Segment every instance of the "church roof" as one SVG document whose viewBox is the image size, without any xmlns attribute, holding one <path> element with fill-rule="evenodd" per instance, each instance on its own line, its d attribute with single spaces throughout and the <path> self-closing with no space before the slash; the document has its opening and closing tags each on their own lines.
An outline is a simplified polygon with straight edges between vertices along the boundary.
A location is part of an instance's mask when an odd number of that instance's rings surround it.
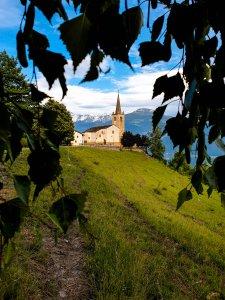
<svg viewBox="0 0 225 300">
<path fill-rule="evenodd" d="M 102 129 L 104 129 L 108 128 L 112 126 L 112 124 L 110 125 L 106 125 L 102 126 L 92 127 L 84 131 L 85 132 L 96 132 Z"/>
<path fill-rule="evenodd" d="M 117 101 L 115 114 L 122 114 L 120 100 L 119 92 L 118 91 Z"/>
</svg>

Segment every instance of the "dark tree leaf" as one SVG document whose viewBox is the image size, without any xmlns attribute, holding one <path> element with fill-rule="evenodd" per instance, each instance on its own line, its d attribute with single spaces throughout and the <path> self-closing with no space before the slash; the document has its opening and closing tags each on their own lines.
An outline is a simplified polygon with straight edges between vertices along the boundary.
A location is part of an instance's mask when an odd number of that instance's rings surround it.
<svg viewBox="0 0 225 300">
<path fill-rule="evenodd" d="M 179 72 L 175 75 L 170 77 L 169 76 L 165 82 L 165 92 L 164 90 L 165 95 L 164 97 L 164 101 L 166 101 L 173 98 L 173 97 L 180 96 L 178 97 L 182 98 L 183 93 L 185 89 L 185 86 L 182 78 Z"/>
<path fill-rule="evenodd" d="M 8 153 L 12 163 L 13 162 L 14 162 L 21 152 L 22 148 L 21 140 L 23 136 L 23 130 L 19 127 L 18 122 L 14 117 L 11 122 L 10 128 L 11 130 L 11 134 L 9 138 L 8 147 Z"/>
<path fill-rule="evenodd" d="M 0 182 L 0 190 L 3 189 L 3 184 L 4 183 Z"/>
<path fill-rule="evenodd" d="M 92 81 L 97 79 L 99 75 L 99 71 L 98 71 L 97 67 L 92 67 L 92 65 L 82 81 L 80 82 L 83 83 L 88 81 Z"/>
<path fill-rule="evenodd" d="M 5 105 L 1 102 L 0 103 L 0 136 L 0 140 L 4 140 L 2 141 L 7 142 L 9 137 L 10 137 L 11 133 L 10 128 L 10 115 Z"/>
<path fill-rule="evenodd" d="M 168 78 L 167 75 L 163 75 L 163 76 L 157 78 L 154 84 L 153 94 L 152 99 L 157 96 L 164 92 L 165 92 L 165 88 L 166 84 Z"/>
<path fill-rule="evenodd" d="M 178 210 L 183 204 L 183 203 L 192 199 L 192 194 L 190 190 L 187 190 L 187 188 L 185 188 L 179 192 L 178 196 L 178 200 L 176 210 Z"/>
<path fill-rule="evenodd" d="M 167 105 L 163 105 L 165 106 L 161 106 L 155 109 L 153 113 L 152 121 L 153 125 L 153 130 L 155 130 L 158 124 L 163 116 L 166 109 Z"/>
<path fill-rule="evenodd" d="M 110 55 L 114 59 L 118 60 L 126 64 L 131 67 L 131 63 L 130 63 L 128 55 L 130 43 L 132 42 L 132 37 L 127 37 L 126 29 L 124 23 L 124 17 L 121 15 L 115 15 L 111 16 L 105 15 L 107 16 L 103 16 L 99 22 L 99 43 L 100 47 L 106 55 Z"/>
<path fill-rule="evenodd" d="M 168 7 L 170 6 L 171 2 L 171 0 L 159 0 L 160 2 Z"/>
<path fill-rule="evenodd" d="M 61 0 L 56 1 L 50 0 L 33 0 L 33 4 L 40 9 L 47 19 L 50 21 L 55 13 L 58 13 L 65 21 L 69 19 L 68 18 L 63 6 Z"/>
<path fill-rule="evenodd" d="M 65 79 L 64 72 L 65 72 L 64 67 L 64 65 L 68 63 L 67 62 L 66 60 L 61 54 L 52 52 L 47 50 L 38 49 L 37 51 L 33 51 L 32 54 L 32 58 L 34 62 L 34 63 L 39 69 L 42 73 L 48 82 L 49 86 L 49 88 L 51 88 L 55 80 L 61 78 L 60 82 L 63 90 L 63 96 L 65 93 L 65 88 L 64 84 L 62 87 L 63 80 L 61 79 Z"/>
<path fill-rule="evenodd" d="M 148 0 L 151 1 L 151 5 L 153 9 L 156 9 L 157 7 L 157 0 Z"/>
<path fill-rule="evenodd" d="M 39 103 L 45 99 L 47 98 L 51 98 L 48 95 L 43 92 L 39 91 L 33 84 L 30 84 L 31 92 L 31 100 L 35 103 Z"/>
<path fill-rule="evenodd" d="M 190 151 L 190 147 L 185 147 L 185 155 L 186 161 L 189 165 L 191 161 Z"/>
<path fill-rule="evenodd" d="M 163 15 L 159 17 L 154 21 L 152 29 L 152 33 L 151 37 L 152 41 L 156 41 L 159 36 L 160 33 L 162 29 L 164 21 L 164 15 Z"/>
<path fill-rule="evenodd" d="M 30 53 L 30 58 L 32 58 L 32 51 L 37 51 L 37 49 L 46 50 L 50 45 L 48 40 L 46 36 L 34 30 L 33 29 L 32 34 L 29 38 L 28 42 Z"/>
<path fill-rule="evenodd" d="M 26 15 L 26 20 L 24 28 L 24 37 L 26 41 L 32 33 L 34 24 L 35 14 L 35 8 L 33 4 L 31 3 L 28 8 Z"/>
<path fill-rule="evenodd" d="M 71 194 L 64 197 L 63 197 L 55 202 L 53 204 L 49 211 L 48 215 L 56 226 L 63 232 L 66 233 L 70 224 L 76 219 L 78 218 L 82 211 L 83 210 L 86 199 L 86 194 L 84 193 L 82 194 Z"/>
<path fill-rule="evenodd" d="M 219 130 L 218 126 L 215 125 L 211 127 L 209 132 L 208 139 L 209 144 L 210 144 L 216 140 L 220 135 L 220 128 Z"/>
<path fill-rule="evenodd" d="M 164 45 L 161 44 L 161 43 L 154 41 L 150 41 L 152 42 L 144 42 L 140 44 L 139 48 L 139 52 L 142 62 L 142 66 L 143 66 L 157 62 L 161 60 L 163 60 L 167 61 L 168 59 L 168 55 L 167 50 Z"/>
<path fill-rule="evenodd" d="M 31 183 L 28 177 L 26 176 L 15 175 L 14 178 L 14 184 L 17 194 L 18 198 L 20 198 L 26 205 L 28 202 L 28 201 L 30 193 L 30 185 Z"/>
<path fill-rule="evenodd" d="M 202 184 L 203 178 L 203 174 L 201 169 L 197 169 L 192 176 L 191 181 L 192 184 L 198 194 L 203 194 L 203 188 Z"/>
<path fill-rule="evenodd" d="M 143 25 L 143 14 L 141 8 L 138 6 L 136 6 L 125 11 L 122 15 L 124 22 L 125 32 L 126 40 L 128 51 L 135 41 L 140 33 L 141 29 Z"/>
<path fill-rule="evenodd" d="M 225 193 L 221 193 L 221 205 L 225 210 Z"/>
<path fill-rule="evenodd" d="M 28 63 L 26 55 L 26 50 L 24 38 L 23 34 L 21 30 L 19 30 L 16 37 L 17 45 L 17 57 L 20 63 L 24 68 L 28 67 Z"/>
<path fill-rule="evenodd" d="M 211 194 L 212 196 L 213 189 L 210 185 L 207 190 L 208 199 L 209 197 L 210 199 Z"/>
<path fill-rule="evenodd" d="M 59 152 L 50 148 L 46 148 L 48 149 L 38 149 L 30 153 L 27 160 L 30 167 L 28 174 L 29 174 L 31 181 L 37 185 L 38 187 L 38 192 L 42 189 L 52 181 L 56 179 L 60 174 L 61 173 L 60 158 Z"/>
<path fill-rule="evenodd" d="M 21 223 L 22 217 L 23 207 L 24 205 L 20 198 L 16 198 L 11 200 L 4 203 L 0 204 L 0 232 L 4 238 L 4 243 L 7 243 L 10 238 L 12 238 L 19 229 Z"/>
<path fill-rule="evenodd" d="M 94 39 L 93 33 L 92 26 L 90 22 L 85 15 L 81 15 L 60 25 L 59 29 L 61 33 L 61 38 L 70 54 L 73 61 L 74 71 L 75 72 L 78 66 L 82 61 L 92 50 L 94 46 L 93 38 Z"/>
<path fill-rule="evenodd" d="M 20 0 L 21 4 L 25 6 L 27 2 L 27 0 Z"/>
<path fill-rule="evenodd" d="M 225 190 L 225 181 L 224 177 L 225 163 L 225 156 L 220 156 L 216 158 L 215 159 L 213 163 L 213 167 L 216 179 L 216 181 L 219 193 L 220 192 L 224 192 Z"/>
</svg>

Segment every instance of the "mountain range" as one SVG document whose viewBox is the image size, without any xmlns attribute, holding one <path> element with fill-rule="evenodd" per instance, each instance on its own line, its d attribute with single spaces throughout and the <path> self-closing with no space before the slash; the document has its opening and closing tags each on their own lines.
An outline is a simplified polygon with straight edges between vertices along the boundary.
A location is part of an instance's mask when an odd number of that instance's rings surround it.
<svg viewBox="0 0 225 300">
<path fill-rule="evenodd" d="M 142 135 L 146 135 L 152 131 L 152 122 L 153 110 L 145 108 L 141 108 L 129 113 L 125 114 L 125 130 L 130 131 L 135 134 L 138 133 Z M 74 126 L 77 131 L 83 132 L 89 128 L 97 126 L 107 125 L 111 124 L 111 114 L 91 115 L 86 114 L 84 115 L 76 115 L 75 120 Z M 166 148 L 165 157 L 167 159 L 171 158 L 175 151 L 171 142 L 168 136 L 163 136 L 162 140 Z M 209 154 L 213 157 L 213 156 L 217 156 L 223 154 L 220 149 L 219 150 L 215 144 L 210 144 L 212 145 L 207 145 Z M 166 122 L 170 116 L 164 115 L 159 126 L 163 128 Z M 195 153 L 192 154 L 193 160 L 195 160 Z"/>
</svg>

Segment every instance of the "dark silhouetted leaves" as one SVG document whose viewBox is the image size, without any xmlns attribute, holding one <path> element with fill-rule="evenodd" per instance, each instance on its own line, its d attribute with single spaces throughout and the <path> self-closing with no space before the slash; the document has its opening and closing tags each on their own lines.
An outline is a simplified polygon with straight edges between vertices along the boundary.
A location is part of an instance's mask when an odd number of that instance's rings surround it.
<svg viewBox="0 0 225 300">
<path fill-rule="evenodd" d="M 164 15 L 159 17 L 154 21 L 154 23 L 153 24 L 151 37 L 152 41 L 158 40 L 156 39 L 158 38 L 163 26 L 164 20 Z"/>
<path fill-rule="evenodd" d="M 70 54 L 73 61 L 74 71 L 76 71 L 77 67 L 81 62 L 92 50 L 94 46 L 93 39 L 92 25 L 85 15 L 81 15 L 60 25 L 59 29 L 61 33 L 61 38 Z"/>
<path fill-rule="evenodd" d="M 213 166 L 216 179 L 216 181 L 219 193 L 220 192 L 224 192 L 225 190 L 225 181 L 224 177 L 225 163 L 225 156 L 220 156 L 214 159 Z"/>
<path fill-rule="evenodd" d="M 60 175 L 61 171 L 60 160 L 59 162 L 60 157 L 59 152 L 50 148 L 45 148 L 43 149 L 38 149 L 30 153 L 27 160 L 30 167 L 29 171 L 28 173 L 32 182 L 36 184 L 37 186 L 36 188 L 38 192 L 34 194 L 38 197 L 38 193 L 47 185 L 52 181 L 54 180 Z"/>
<path fill-rule="evenodd" d="M 128 51 L 137 38 L 140 32 L 143 25 L 143 14 L 141 8 L 138 6 L 136 6 L 125 11 L 122 15 L 124 23 L 127 46 Z"/>
<path fill-rule="evenodd" d="M 192 199 L 192 195 L 191 191 L 186 188 L 185 188 L 179 192 L 178 196 L 178 200 L 176 210 L 178 210 L 183 204 L 183 203 Z"/>
<path fill-rule="evenodd" d="M 158 124 L 163 116 L 166 109 L 167 105 L 163 106 L 161 106 L 155 109 L 153 113 L 152 122 L 153 126 L 153 130 L 155 130 Z"/>
<path fill-rule="evenodd" d="M 221 193 L 221 205 L 225 210 L 225 193 Z"/>
<path fill-rule="evenodd" d="M 33 4 L 40 9 L 47 19 L 50 21 L 55 13 L 58 13 L 60 17 L 61 17 L 66 21 L 68 18 L 64 8 L 62 4 L 61 0 L 56 1 L 48 0 L 33 0 Z"/>
<path fill-rule="evenodd" d="M 209 144 L 210 144 L 216 140 L 220 135 L 220 128 L 219 130 L 218 126 L 215 125 L 211 127 L 209 132 L 208 139 Z"/>
<path fill-rule="evenodd" d="M 43 92 L 39 91 L 33 84 L 30 85 L 31 91 L 31 100 L 35 103 L 39 103 L 45 99 L 50 97 L 49 96 Z"/>
<path fill-rule="evenodd" d="M 76 219 L 80 216 L 83 210 L 86 199 L 86 194 L 84 193 L 82 194 L 71 194 L 64 197 L 63 197 L 55 202 L 50 209 L 48 214 L 51 219 L 56 226 L 63 232 L 66 233 L 70 224 Z"/>
<path fill-rule="evenodd" d="M 30 34 L 32 34 L 33 26 L 34 26 L 35 12 L 35 8 L 33 4 L 31 3 L 28 8 L 26 15 L 26 20 L 24 28 L 24 33 L 25 39 L 29 38 Z"/>
<path fill-rule="evenodd" d="M 164 100 L 162 101 L 166 101 L 173 98 L 177 96 L 182 97 L 185 87 L 183 80 L 179 72 L 175 75 L 170 77 L 167 77 L 167 75 L 162 76 L 157 79 L 154 85 L 153 96 L 153 98 L 159 95 L 163 92 L 164 92 Z"/>
<path fill-rule="evenodd" d="M 65 73 L 64 67 L 67 62 L 66 60 L 61 54 L 46 50 L 38 49 L 38 51 L 33 51 L 32 54 L 32 58 L 35 64 L 39 69 L 42 73 L 48 82 L 49 86 L 50 89 L 56 79 L 60 79 L 60 83 L 63 91 L 63 97 L 65 96 L 67 89 L 66 90 L 64 71 Z"/>
<path fill-rule="evenodd" d="M 28 42 L 30 53 L 30 58 L 32 58 L 32 51 L 37 51 L 37 49 L 45 50 L 50 46 L 49 43 L 49 42 L 46 36 L 34 30 L 33 29 L 32 34 L 29 38 Z"/>
<path fill-rule="evenodd" d="M 30 193 L 30 185 L 31 183 L 28 177 L 27 176 L 15 175 L 14 178 L 14 184 L 17 194 L 18 198 L 20 198 L 26 205 L 28 202 L 28 201 Z"/>
<path fill-rule="evenodd" d="M 203 185 L 202 187 L 203 174 L 201 169 L 197 169 L 192 176 L 191 181 L 192 184 L 198 194 L 203 194 Z"/>
<path fill-rule="evenodd" d="M 0 204 L 0 232 L 4 238 L 4 243 L 7 243 L 9 239 L 13 237 L 18 230 L 20 226 L 22 218 L 23 207 L 24 205 L 21 199 L 17 198 L 11 200 L 4 203 Z"/>
<path fill-rule="evenodd" d="M 150 42 L 144 42 L 140 44 L 139 51 L 142 62 L 142 66 L 143 66 L 157 62 L 163 60 L 167 61 L 168 59 L 168 55 L 167 50 L 164 45 L 163 46 L 160 42 L 152 41 Z"/>
<path fill-rule="evenodd" d="M 28 67 L 28 63 L 26 55 L 26 50 L 24 38 L 22 31 L 20 30 L 17 34 L 16 38 L 17 44 L 17 57 L 19 61 L 19 62 L 24 68 Z"/>
<path fill-rule="evenodd" d="M 218 43 L 218 40 L 216 36 L 214 36 L 214 37 L 210 39 L 205 41 L 203 45 L 201 51 L 202 49 L 202 55 L 207 62 L 209 62 L 210 57 L 213 57 L 215 55 Z"/>
<path fill-rule="evenodd" d="M 151 1 L 151 5 L 153 9 L 156 9 L 157 7 L 157 0 L 149 0 Z"/>
</svg>

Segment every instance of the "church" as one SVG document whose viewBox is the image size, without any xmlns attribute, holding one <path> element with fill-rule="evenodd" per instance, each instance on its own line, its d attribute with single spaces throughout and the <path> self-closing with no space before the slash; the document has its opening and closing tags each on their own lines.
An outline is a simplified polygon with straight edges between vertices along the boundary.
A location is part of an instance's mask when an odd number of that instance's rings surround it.
<svg viewBox="0 0 225 300">
<path fill-rule="evenodd" d="M 112 124 L 110 125 L 106 125 L 102 126 L 92 127 L 81 133 L 77 131 L 74 132 L 74 140 L 71 144 L 74 146 L 83 145 L 99 145 L 120 146 L 121 144 L 121 138 L 125 130 L 125 116 L 121 109 L 120 99 L 119 92 L 118 94 L 115 113 L 114 111 L 112 114 Z"/>
</svg>

